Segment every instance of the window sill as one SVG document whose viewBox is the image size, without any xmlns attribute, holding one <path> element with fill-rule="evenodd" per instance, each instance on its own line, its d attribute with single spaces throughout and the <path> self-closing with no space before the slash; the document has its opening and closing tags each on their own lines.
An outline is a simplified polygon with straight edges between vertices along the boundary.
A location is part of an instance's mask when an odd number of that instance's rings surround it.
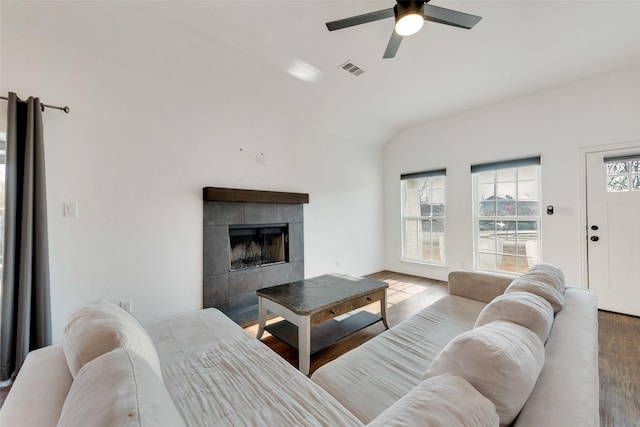
<svg viewBox="0 0 640 427">
<path fill-rule="evenodd" d="M 447 265 L 445 264 L 426 261 L 413 260 L 405 259 L 401 259 L 401 262 L 409 264 L 414 264 L 423 266 L 436 267 L 443 268 L 447 268 Z"/>
</svg>

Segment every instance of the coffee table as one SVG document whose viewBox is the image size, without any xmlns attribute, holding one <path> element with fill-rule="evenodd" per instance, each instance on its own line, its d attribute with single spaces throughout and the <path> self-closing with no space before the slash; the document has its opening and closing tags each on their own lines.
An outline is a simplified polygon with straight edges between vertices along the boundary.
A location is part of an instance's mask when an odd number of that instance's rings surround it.
<svg viewBox="0 0 640 427">
<path fill-rule="evenodd" d="M 330 274 L 303 280 L 261 289 L 257 291 L 259 302 L 259 327 L 256 338 L 261 338 L 265 330 L 291 346 L 298 349 L 299 357 L 299 370 L 306 375 L 309 375 L 310 355 L 361 329 L 381 321 L 388 330 L 386 303 L 387 283 L 370 279 L 334 274 Z M 375 302 L 380 301 L 381 316 L 361 310 L 340 320 L 334 318 Z M 282 321 L 266 326 L 267 311 L 285 318 Z"/>
</svg>

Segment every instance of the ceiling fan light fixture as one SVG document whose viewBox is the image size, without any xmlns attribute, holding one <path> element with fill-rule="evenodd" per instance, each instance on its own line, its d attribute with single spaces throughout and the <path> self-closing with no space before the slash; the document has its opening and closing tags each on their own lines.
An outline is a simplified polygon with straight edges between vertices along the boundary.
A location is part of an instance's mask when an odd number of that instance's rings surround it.
<svg viewBox="0 0 640 427">
<path fill-rule="evenodd" d="M 420 30 L 424 23 L 424 10 L 423 12 L 424 2 L 407 1 L 409 2 L 399 2 L 394 8 L 396 22 L 395 27 L 396 33 L 402 36 L 408 36 L 414 34 Z"/>
</svg>

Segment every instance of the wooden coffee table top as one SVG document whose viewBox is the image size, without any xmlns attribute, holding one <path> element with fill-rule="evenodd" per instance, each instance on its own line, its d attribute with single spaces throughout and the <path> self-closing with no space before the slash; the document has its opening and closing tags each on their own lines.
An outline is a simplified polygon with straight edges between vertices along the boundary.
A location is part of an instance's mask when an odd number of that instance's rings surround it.
<svg viewBox="0 0 640 427">
<path fill-rule="evenodd" d="M 257 290 L 257 295 L 275 302 L 299 315 L 309 315 L 333 305 L 366 295 L 372 292 L 388 288 L 387 283 L 370 279 L 334 274 L 330 274 Z"/>
</svg>

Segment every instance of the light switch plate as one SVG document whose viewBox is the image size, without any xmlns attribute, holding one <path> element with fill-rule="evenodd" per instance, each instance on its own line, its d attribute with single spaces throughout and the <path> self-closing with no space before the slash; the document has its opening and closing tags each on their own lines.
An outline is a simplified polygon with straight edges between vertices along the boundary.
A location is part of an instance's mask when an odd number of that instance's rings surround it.
<svg viewBox="0 0 640 427">
<path fill-rule="evenodd" d="M 73 203 L 65 202 L 63 205 L 63 217 L 68 218 L 77 218 L 78 216 L 78 207 L 77 203 Z"/>
</svg>

